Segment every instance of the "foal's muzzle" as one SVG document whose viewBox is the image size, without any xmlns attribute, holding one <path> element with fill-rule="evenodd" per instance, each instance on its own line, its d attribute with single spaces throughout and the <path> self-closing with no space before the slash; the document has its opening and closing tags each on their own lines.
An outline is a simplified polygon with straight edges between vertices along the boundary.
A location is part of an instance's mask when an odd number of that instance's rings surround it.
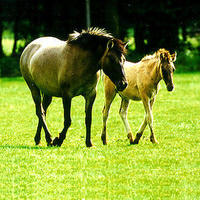
<svg viewBox="0 0 200 200">
<path fill-rule="evenodd" d="M 118 91 L 123 91 L 127 86 L 128 85 L 126 81 L 119 81 L 116 85 Z"/>
</svg>

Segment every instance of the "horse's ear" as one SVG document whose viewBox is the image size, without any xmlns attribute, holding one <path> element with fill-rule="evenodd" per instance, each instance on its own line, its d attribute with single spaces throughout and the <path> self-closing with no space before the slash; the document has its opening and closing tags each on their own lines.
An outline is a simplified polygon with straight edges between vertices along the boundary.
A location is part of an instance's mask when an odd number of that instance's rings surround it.
<svg viewBox="0 0 200 200">
<path fill-rule="evenodd" d="M 127 47 L 130 42 L 130 40 L 124 43 L 124 49 Z"/>
<path fill-rule="evenodd" d="M 107 48 L 108 50 L 112 48 L 113 48 L 114 44 L 114 43 L 113 39 L 110 39 L 107 43 Z"/>
<path fill-rule="evenodd" d="M 177 61 L 176 60 L 177 53 L 175 51 L 171 56 L 171 61 L 173 62 Z"/>
</svg>

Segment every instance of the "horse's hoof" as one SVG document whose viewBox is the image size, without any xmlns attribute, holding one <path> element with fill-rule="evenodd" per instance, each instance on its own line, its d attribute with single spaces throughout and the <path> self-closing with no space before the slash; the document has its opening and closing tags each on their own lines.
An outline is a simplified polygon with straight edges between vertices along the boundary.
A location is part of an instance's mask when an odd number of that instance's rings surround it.
<svg viewBox="0 0 200 200">
<path fill-rule="evenodd" d="M 52 147 L 54 145 L 52 144 L 54 143 L 51 142 L 47 143 L 48 148 L 49 147 Z"/>
<path fill-rule="evenodd" d="M 102 134 L 101 139 L 103 143 L 103 145 L 107 145 L 107 143 L 106 136 Z"/>
<path fill-rule="evenodd" d="M 53 141 L 53 146 L 57 146 L 60 147 L 62 143 L 60 141 L 58 137 L 56 137 Z"/>
<path fill-rule="evenodd" d="M 103 145 L 107 145 L 107 141 L 103 141 Z"/>
<path fill-rule="evenodd" d="M 86 142 L 86 146 L 90 148 L 91 147 L 93 147 L 93 144 L 90 142 Z"/>
<path fill-rule="evenodd" d="M 35 145 L 39 145 L 40 143 L 40 137 L 39 140 L 36 136 L 34 139 L 35 143 Z"/>
<path fill-rule="evenodd" d="M 36 142 L 35 140 L 35 144 L 36 146 L 40 144 L 40 141 Z"/>
</svg>

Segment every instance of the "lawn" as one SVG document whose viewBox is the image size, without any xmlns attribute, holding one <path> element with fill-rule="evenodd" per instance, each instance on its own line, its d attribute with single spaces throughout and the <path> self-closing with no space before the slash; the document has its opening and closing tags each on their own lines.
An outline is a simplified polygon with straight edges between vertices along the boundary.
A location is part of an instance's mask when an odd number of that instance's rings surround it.
<svg viewBox="0 0 200 200">
<path fill-rule="evenodd" d="M 37 123 L 34 106 L 30 93 L 22 78 L 0 78 L 0 199 L 46 199 L 50 200 L 65 199 L 92 199 L 124 200 L 135 199 L 166 199 L 183 200 L 200 199 L 200 113 L 200 73 L 192 74 L 174 74 L 175 92 L 168 93 L 163 82 L 154 106 L 154 129 L 159 145 L 152 145 L 149 140 L 149 129 L 147 128 L 139 144 L 134 146 L 129 145 L 124 128 L 118 113 L 120 98 L 116 98 L 112 105 L 108 122 L 108 146 L 103 146 L 100 139 L 102 122 L 103 94 L 103 85 L 101 81 L 98 86 L 98 92 L 93 111 L 92 138 L 95 148 L 85 148 L 84 101 L 82 97 L 75 97 L 72 102 L 72 123 L 62 147 L 56 148 L 46 147 L 44 132 L 42 132 L 42 139 L 40 147 L 35 147 L 33 138 L 35 134 Z M 49 109 L 46 120 L 54 138 L 63 129 L 63 111 L 61 103 L 61 99 L 55 98 Z M 129 109 L 129 120 L 133 131 L 135 134 L 143 119 L 144 111 L 141 102 L 131 102 Z"/>
</svg>

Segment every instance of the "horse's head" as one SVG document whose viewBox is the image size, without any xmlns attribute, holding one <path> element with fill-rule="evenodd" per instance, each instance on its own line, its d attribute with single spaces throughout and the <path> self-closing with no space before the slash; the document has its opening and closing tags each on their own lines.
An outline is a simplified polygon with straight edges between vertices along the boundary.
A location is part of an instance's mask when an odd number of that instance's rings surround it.
<svg viewBox="0 0 200 200">
<path fill-rule="evenodd" d="M 124 54 L 126 50 L 125 49 L 125 44 L 120 40 L 114 39 L 110 39 L 107 43 L 106 49 L 101 59 L 101 65 L 104 72 L 111 80 L 116 86 L 116 87 L 118 91 L 122 91 L 127 87 L 127 83 L 123 66 L 125 61 L 125 57 Z"/>
<path fill-rule="evenodd" d="M 169 51 L 168 51 L 164 49 L 160 49 L 159 52 L 160 50 L 160 57 L 161 65 L 160 70 L 161 76 L 165 83 L 167 87 L 168 92 L 169 91 L 172 91 L 174 89 L 173 78 L 173 72 L 175 71 L 175 67 L 173 63 L 174 61 L 175 63 L 176 57 L 176 51 L 174 54 L 170 55 Z"/>
</svg>

